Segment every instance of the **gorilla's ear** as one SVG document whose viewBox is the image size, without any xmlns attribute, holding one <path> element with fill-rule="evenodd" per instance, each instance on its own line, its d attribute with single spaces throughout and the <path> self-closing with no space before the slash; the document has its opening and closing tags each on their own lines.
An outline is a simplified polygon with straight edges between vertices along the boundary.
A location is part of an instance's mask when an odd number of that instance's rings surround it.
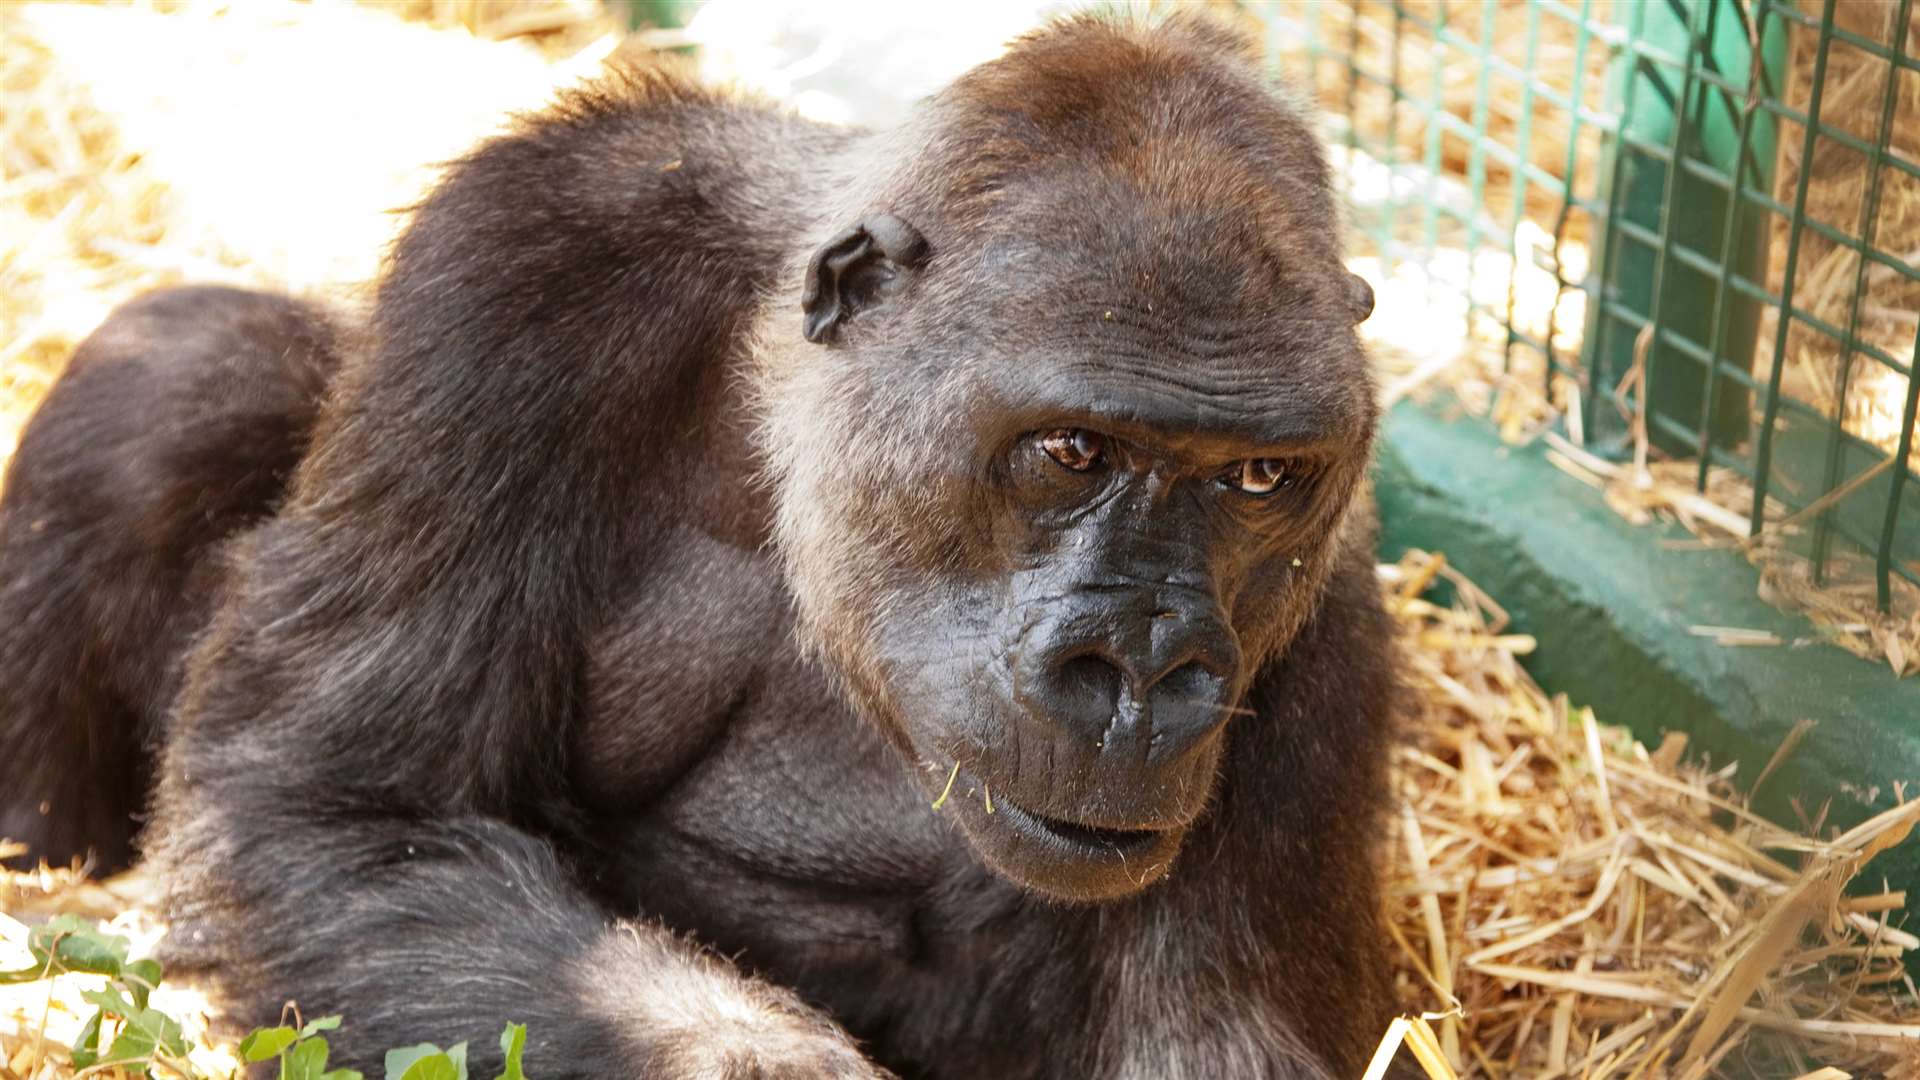
<svg viewBox="0 0 1920 1080">
<path fill-rule="evenodd" d="M 926 240 L 913 226 L 888 213 L 869 217 L 833 237 L 813 255 L 809 263 L 802 298 L 805 337 L 816 344 L 828 340 L 840 324 L 862 310 L 873 307 L 907 280 L 909 274 L 923 264 L 928 253 Z"/>
<path fill-rule="evenodd" d="M 1374 309 L 1375 301 L 1374 293 L 1369 283 L 1359 275 L 1349 273 L 1347 285 L 1351 318 L 1356 325 L 1368 318 Z"/>
</svg>

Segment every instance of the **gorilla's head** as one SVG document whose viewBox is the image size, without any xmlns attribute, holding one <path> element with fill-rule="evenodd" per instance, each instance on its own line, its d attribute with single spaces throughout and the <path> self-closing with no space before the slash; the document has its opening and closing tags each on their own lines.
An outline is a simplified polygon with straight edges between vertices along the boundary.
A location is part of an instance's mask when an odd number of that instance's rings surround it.
<svg viewBox="0 0 1920 1080">
<path fill-rule="evenodd" d="M 1149 28 L 1081 18 L 1038 33 L 964 77 L 866 156 L 802 274 L 803 319 L 789 306 L 762 336 L 764 445 L 779 507 L 777 534 L 806 633 L 955 819 L 980 857 L 1007 877 L 1057 898 L 1105 898 L 1142 889 L 1165 873 L 1212 793 L 1234 725 L 1266 722 L 1241 703 L 1311 614 L 1362 484 L 1377 408 L 1354 326 L 1372 308 L 1371 292 L 1343 269 L 1326 164 L 1307 126 L 1263 85 L 1241 41 L 1206 23 L 1179 20 Z"/>
</svg>

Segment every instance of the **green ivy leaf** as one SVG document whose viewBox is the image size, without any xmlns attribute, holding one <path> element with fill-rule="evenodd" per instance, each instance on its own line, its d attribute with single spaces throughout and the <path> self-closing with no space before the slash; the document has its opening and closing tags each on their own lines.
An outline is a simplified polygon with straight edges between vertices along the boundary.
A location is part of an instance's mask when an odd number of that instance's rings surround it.
<svg viewBox="0 0 1920 1080">
<path fill-rule="evenodd" d="M 386 1080 L 467 1080 L 465 1056 L 466 1044 L 462 1041 L 443 1051 L 436 1044 L 428 1043 L 388 1051 L 385 1058 Z"/>
<path fill-rule="evenodd" d="M 326 1072 L 321 1076 L 319 1080 L 364 1080 L 363 1074 L 356 1070 L 350 1069 L 339 1069 Z"/>
<path fill-rule="evenodd" d="M 523 1070 L 522 1061 L 526 1040 L 526 1026 L 522 1024 L 509 1023 L 501 1035 L 499 1044 L 505 1059 L 505 1070 L 494 1080 L 526 1080 Z"/>
<path fill-rule="evenodd" d="M 240 1042 L 239 1052 L 247 1062 L 260 1062 L 277 1056 L 296 1041 L 298 1036 L 292 1027 L 283 1025 L 278 1027 L 254 1029 Z"/>
<path fill-rule="evenodd" d="M 158 1053 L 177 1058 L 185 1056 L 189 1048 L 184 1036 L 180 1022 L 160 1011 L 149 1008 L 135 1011 L 127 1016 L 120 1032 L 105 1055 L 99 1061 L 103 1064 L 120 1064 L 131 1072 L 145 1073 L 152 1058 Z"/>
<path fill-rule="evenodd" d="M 334 1015 L 314 1019 L 305 1024 L 298 1035 L 302 1039 L 311 1037 L 320 1032 L 338 1029 L 342 1021 L 342 1017 L 338 1015 Z"/>
<path fill-rule="evenodd" d="M 286 1056 L 282 1064 L 281 1080 L 319 1080 L 324 1074 L 329 1052 L 328 1042 L 323 1038 L 314 1037 L 300 1040 Z"/>
<path fill-rule="evenodd" d="M 120 980 L 131 991 L 133 1003 L 136 1008 L 143 1009 L 147 1007 L 152 990 L 158 986 L 162 980 L 163 970 L 159 962 L 150 958 L 146 958 L 123 965 Z"/>
<path fill-rule="evenodd" d="M 88 1068 L 99 1060 L 99 1051 L 98 1047 L 101 1027 L 104 1017 L 103 1012 L 96 1010 L 83 1027 L 73 1045 L 70 1057 L 72 1066 L 77 1070 Z"/>
<path fill-rule="evenodd" d="M 415 1062 L 429 1056 L 441 1053 L 440 1048 L 433 1043 L 423 1043 L 413 1046 L 396 1048 L 388 1050 L 384 1058 L 385 1080 L 399 1080 Z"/>
<path fill-rule="evenodd" d="M 436 1053 L 420 1059 L 412 1064 L 402 1075 L 401 1080 L 465 1080 L 452 1060 L 446 1053 Z"/>
<path fill-rule="evenodd" d="M 29 938 L 29 949 L 41 973 L 46 974 L 49 967 L 59 970 L 118 976 L 127 958 L 130 943 L 124 936 L 106 933 L 75 915 L 67 914 L 55 918 L 32 932 Z"/>
<path fill-rule="evenodd" d="M 108 1014 L 122 1018 L 131 1016 L 141 1011 L 128 1001 L 117 986 L 109 985 L 99 990 L 82 991 L 80 995 L 83 1000 L 95 1005 Z"/>
<path fill-rule="evenodd" d="M 118 1064 L 128 1071 L 138 1073 L 146 1072 L 148 1064 L 157 1049 L 157 1042 L 151 1029 L 135 1026 L 129 1021 L 122 1028 L 100 1060 L 101 1064 Z"/>
</svg>

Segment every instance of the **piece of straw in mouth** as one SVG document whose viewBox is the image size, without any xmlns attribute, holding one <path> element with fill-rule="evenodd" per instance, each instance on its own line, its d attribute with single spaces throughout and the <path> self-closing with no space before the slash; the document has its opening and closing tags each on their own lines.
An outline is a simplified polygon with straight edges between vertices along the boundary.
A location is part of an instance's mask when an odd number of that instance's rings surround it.
<svg viewBox="0 0 1920 1080">
<path fill-rule="evenodd" d="M 956 780 L 959 767 L 957 760 L 953 765 L 944 787 L 940 795 L 931 805 L 932 809 L 939 810 L 948 800 Z"/>
</svg>

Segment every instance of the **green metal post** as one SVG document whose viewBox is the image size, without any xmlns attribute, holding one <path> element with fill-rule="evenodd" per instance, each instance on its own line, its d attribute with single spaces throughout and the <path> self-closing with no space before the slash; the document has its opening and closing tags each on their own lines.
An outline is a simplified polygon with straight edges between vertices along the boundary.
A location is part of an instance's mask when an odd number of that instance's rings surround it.
<svg viewBox="0 0 1920 1080">
<path fill-rule="evenodd" d="M 1621 131 L 1608 148 L 1614 159 L 1607 201 L 1618 218 L 1664 237 L 1658 249 L 1613 234 L 1604 252 L 1602 305 L 1652 322 L 1642 397 L 1653 414 L 1693 430 L 1704 415 L 1712 444 L 1729 448 L 1749 436 L 1747 391 L 1732 380 L 1715 380 L 1710 369 L 1666 340 L 1675 335 L 1703 348 L 1717 339 L 1724 363 L 1750 372 L 1762 304 L 1745 295 L 1723 295 L 1711 303 L 1712 281 L 1666 258 L 1675 246 L 1706 257 L 1751 281 L 1764 281 L 1768 217 L 1741 206 L 1738 189 L 1771 193 L 1777 141 L 1776 119 L 1703 80 L 1689 79 L 1688 56 L 1696 51 L 1693 66 L 1754 95 L 1778 96 L 1786 55 L 1786 33 L 1778 19 L 1755 28 L 1743 0 L 1647 0 L 1622 6 L 1620 19 L 1633 18 L 1632 41 L 1617 55 L 1609 89 L 1609 110 L 1624 110 Z M 1587 338 L 1586 368 L 1598 376 L 1597 392 L 1606 393 L 1632 368 L 1637 335 L 1616 322 Z M 1604 438 L 1621 434 L 1622 426 L 1611 407 L 1595 406 L 1589 432 Z M 1697 451 L 1660 423 L 1648 423 L 1655 441 L 1677 453 Z M 1731 178 L 1730 188 L 1682 165 L 1685 160 L 1706 164 L 1710 173 Z M 1738 228 L 1729 228 L 1729 216 L 1739 213 Z M 1604 309 L 1595 328 L 1610 321 Z"/>
</svg>

